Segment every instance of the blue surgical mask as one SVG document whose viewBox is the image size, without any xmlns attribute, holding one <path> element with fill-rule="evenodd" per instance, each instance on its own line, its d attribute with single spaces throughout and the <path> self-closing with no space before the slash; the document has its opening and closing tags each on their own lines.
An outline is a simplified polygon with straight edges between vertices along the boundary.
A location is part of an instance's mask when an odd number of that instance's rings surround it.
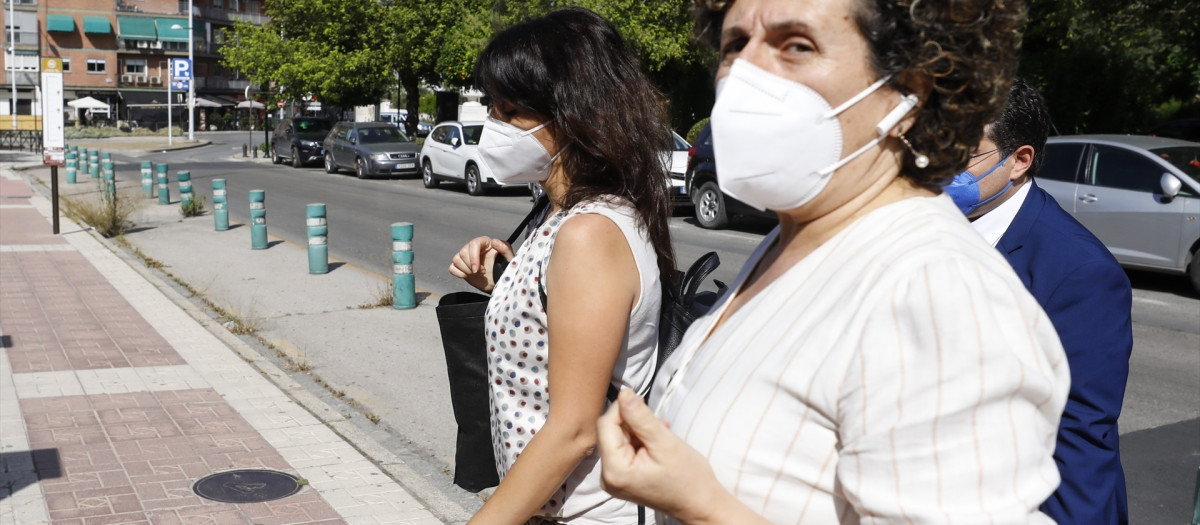
<svg viewBox="0 0 1200 525">
<path fill-rule="evenodd" d="M 1006 155 L 994 166 L 978 177 L 966 170 L 956 175 L 952 181 L 943 188 L 962 212 L 967 216 L 980 206 L 987 204 L 1006 192 L 1012 186 L 1013 180 L 1009 180 L 1007 185 L 996 193 L 981 202 L 979 182 L 990 175 L 1005 163 L 1010 155 Z"/>
</svg>

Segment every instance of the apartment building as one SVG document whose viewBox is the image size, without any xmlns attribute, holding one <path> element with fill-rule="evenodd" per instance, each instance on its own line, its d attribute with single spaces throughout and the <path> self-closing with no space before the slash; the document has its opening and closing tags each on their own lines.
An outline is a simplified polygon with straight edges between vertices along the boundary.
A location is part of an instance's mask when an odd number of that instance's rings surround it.
<svg viewBox="0 0 1200 525">
<path fill-rule="evenodd" d="M 0 93 L 0 115 L 35 115 L 40 113 L 40 58 L 61 57 L 64 67 L 65 101 L 91 97 L 110 105 L 106 116 L 104 109 L 93 110 L 92 118 L 110 124 L 132 120 L 142 122 L 166 121 L 170 58 L 187 58 L 189 42 L 193 45 L 195 90 L 199 113 L 234 104 L 240 99 L 248 82 L 220 65 L 219 47 L 223 44 L 224 32 L 240 19 L 259 24 L 265 22 L 261 1 L 233 0 L 193 0 L 190 21 L 187 1 L 171 0 L 5 0 L 3 4 L 4 34 L 4 75 Z M 185 105 L 186 93 L 172 92 L 171 104 Z M 177 120 L 187 112 L 173 111 Z M 0 119 L 0 126 L 7 126 L 7 119 Z M 15 79 L 16 100 L 11 89 Z"/>
</svg>

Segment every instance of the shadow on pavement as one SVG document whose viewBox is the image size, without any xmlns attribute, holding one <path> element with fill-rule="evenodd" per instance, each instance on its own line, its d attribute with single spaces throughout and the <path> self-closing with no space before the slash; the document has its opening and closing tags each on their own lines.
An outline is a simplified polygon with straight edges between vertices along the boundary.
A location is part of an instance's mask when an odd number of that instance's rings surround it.
<svg viewBox="0 0 1200 525">
<path fill-rule="evenodd" d="M 37 483 L 42 480 L 62 477 L 62 471 L 59 453 L 57 449 L 40 449 L 32 451 L 0 452 L 0 501 L 18 492 L 26 487 Z"/>
<path fill-rule="evenodd" d="M 1198 467 L 1200 467 L 1200 418 L 1122 435 L 1120 441 L 1122 464 L 1125 473 L 1128 490 L 1130 524 L 1151 524 L 1188 523 L 1193 509 L 1193 500 Z"/>
<path fill-rule="evenodd" d="M 1178 275 L 1131 269 L 1126 269 L 1126 273 L 1130 280 L 1132 287 L 1136 289 L 1154 291 L 1172 294 L 1180 297 L 1192 299 L 1200 299 L 1200 294 L 1193 289 L 1186 275 Z"/>
</svg>

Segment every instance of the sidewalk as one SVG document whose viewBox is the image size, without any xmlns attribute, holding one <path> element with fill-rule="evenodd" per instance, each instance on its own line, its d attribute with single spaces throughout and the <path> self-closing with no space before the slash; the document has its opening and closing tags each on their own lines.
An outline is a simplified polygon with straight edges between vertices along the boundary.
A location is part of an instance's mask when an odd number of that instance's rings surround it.
<svg viewBox="0 0 1200 525">
<path fill-rule="evenodd" d="M 198 322 L 183 298 L 159 288 L 86 230 L 62 218 L 60 236 L 51 235 L 49 202 L 32 192 L 26 182 L 11 175 L 7 158 L 0 183 L 0 378 L 0 524 L 61 523 L 381 523 L 430 524 L 443 523 L 393 477 L 403 477 L 403 468 L 383 470 L 360 452 L 374 443 L 364 436 L 344 438 L 357 432 L 343 417 L 237 339 Z M 219 503 L 193 494 L 193 483 L 208 475 L 238 469 L 272 469 L 300 478 L 296 494 L 260 503 Z M 292 487 L 282 483 L 228 479 L 220 486 L 232 496 L 249 498 Z"/>
</svg>

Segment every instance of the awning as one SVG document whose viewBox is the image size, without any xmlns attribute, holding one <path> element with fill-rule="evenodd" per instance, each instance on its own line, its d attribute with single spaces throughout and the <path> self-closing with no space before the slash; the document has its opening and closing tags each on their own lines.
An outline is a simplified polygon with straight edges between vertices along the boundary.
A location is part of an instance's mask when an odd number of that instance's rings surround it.
<svg viewBox="0 0 1200 525">
<path fill-rule="evenodd" d="M 157 29 L 158 40 L 166 42 L 188 42 L 188 23 L 187 19 L 166 18 L 156 18 L 155 25 Z M 173 29 L 172 26 L 178 26 L 178 29 Z"/>
<path fill-rule="evenodd" d="M 144 40 L 153 41 L 158 40 L 158 36 L 155 26 L 154 19 L 150 18 L 136 17 L 128 17 L 118 16 L 118 26 L 119 38 L 130 40 Z"/>
<path fill-rule="evenodd" d="M 76 108 L 95 109 L 108 109 L 109 105 L 92 97 L 88 96 L 75 100 L 70 101 L 66 103 L 68 106 Z"/>
<path fill-rule="evenodd" d="M 111 23 L 107 17 L 95 16 L 83 16 L 83 25 L 84 33 L 91 34 L 111 34 L 112 32 Z"/>
<path fill-rule="evenodd" d="M 218 107 L 230 106 L 235 105 L 230 103 L 226 103 L 212 99 L 203 97 L 196 96 L 195 101 L 195 107 L 207 107 L 211 108 Z"/>
<path fill-rule="evenodd" d="M 74 19 L 71 15 L 61 14 L 48 14 L 46 23 L 47 31 L 52 32 L 75 32 L 75 24 Z"/>
</svg>

